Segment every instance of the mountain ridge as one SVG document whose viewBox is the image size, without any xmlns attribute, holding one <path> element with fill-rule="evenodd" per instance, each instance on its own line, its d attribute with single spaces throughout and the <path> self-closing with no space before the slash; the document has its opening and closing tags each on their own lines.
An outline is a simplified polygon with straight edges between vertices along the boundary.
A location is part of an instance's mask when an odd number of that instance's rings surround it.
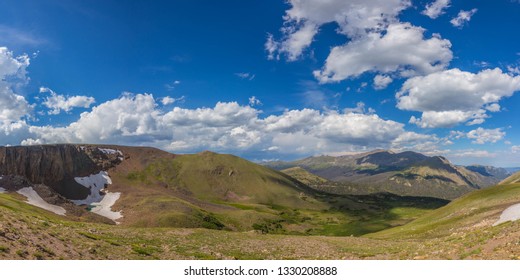
<svg viewBox="0 0 520 280">
<path fill-rule="evenodd" d="M 377 187 L 375 192 L 384 191 L 400 195 L 410 195 L 429 196 L 447 199 L 453 199 L 465 193 L 490 186 L 496 184 L 507 177 L 508 173 L 505 169 L 476 165 L 467 167 L 454 165 L 443 156 L 427 156 L 413 151 L 397 152 L 382 150 L 339 156 L 322 156 L 310 157 L 290 162 L 269 162 L 264 164 L 274 169 L 281 170 L 293 167 L 300 167 L 309 172 L 334 182 L 347 183 Z"/>
</svg>

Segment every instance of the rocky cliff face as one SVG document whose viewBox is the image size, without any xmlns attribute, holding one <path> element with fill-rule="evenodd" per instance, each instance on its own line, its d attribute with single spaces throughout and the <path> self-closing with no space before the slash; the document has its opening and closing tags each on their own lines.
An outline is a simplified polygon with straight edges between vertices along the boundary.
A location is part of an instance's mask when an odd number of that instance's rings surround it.
<svg viewBox="0 0 520 280">
<path fill-rule="evenodd" d="M 83 199 L 89 194 L 89 190 L 75 182 L 74 177 L 79 177 L 86 176 L 97 173 L 102 170 L 106 170 L 120 163 L 123 159 L 122 154 L 114 150 L 108 150 L 100 148 L 96 146 L 86 146 L 65 144 L 60 145 L 21 146 L 13 147 L 0 147 L 0 175 L 18 175 L 26 178 L 31 182 L 35 184 L 44 184 L 54 189 L 55 191 L 69 199 Z"/>
</svg>

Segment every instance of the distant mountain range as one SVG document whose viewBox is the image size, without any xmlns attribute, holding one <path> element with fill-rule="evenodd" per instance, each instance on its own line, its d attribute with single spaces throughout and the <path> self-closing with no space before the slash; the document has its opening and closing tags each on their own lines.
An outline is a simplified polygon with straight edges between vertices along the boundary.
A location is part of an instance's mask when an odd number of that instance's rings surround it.
<svg viewBox="0 0 520 280">
<path fill-rule="evenodd" d="M 423 196 L 447 199 L 453 199 L 473 190 L 483 188 L 497 184 L 511 174 L 506 169 L 489 166 L 474 165 L 470 166 L 458 166 L 451 163 L 445 158 L 440 156 L 428 156 L 410 151 L 398 153 L 384 150 L 377 150 L 371 152 L 334 157 L 330 156 L 316 156 L 290 162 L 277 161 L 265 163 L 266 166 L 283 171 L 292 176 L 305 182 L 312 174 L 320 177 L 327 181 L 312 179 L 316 182 L 310 185 L 320 189 L 329 189 L 337 193 L 348 194 L 365 194 L 387 192 L 400 195 Z M 296 166 L 303 170 L 294 169 Z"/>
<path fill-rule="evenodd" d="M 520 171 L 520 167 L 505 167 L 504 169 L 510 173 L 512 174 Z"/>
</svg>

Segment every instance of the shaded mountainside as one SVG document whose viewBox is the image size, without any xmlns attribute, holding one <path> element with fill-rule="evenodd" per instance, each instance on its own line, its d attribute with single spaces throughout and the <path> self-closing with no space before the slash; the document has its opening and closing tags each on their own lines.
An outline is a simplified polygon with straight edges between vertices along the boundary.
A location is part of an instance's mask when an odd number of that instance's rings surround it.
<svg viewBox="0 0 520 280">
<path fill-rule="evenodd" d="M 389 151 L 378 150 L 373 152 L 335 157 L 329 156 L 312 157 L 291 162 L 278 162 L 266 163 L 265 165 L 275 169 L 281 170 L 293 167 L 300 167 L 313 174 L 335 182 L 348 183 L 347 188 L 353 189 L 355 193 L 367 193 L 388 192 L 400 195 L 427 196 L 448 199 L 453 199 L 473 190 L 487 187 L 498 183 L 509 174 L 506 170 L 492 167 L 478 166 L 463 167 L 451 164 L 446 158 L 438 156 L 429 157 L 419 153 L 411 152 L 396 153 Z"/>
<path fill-rule="evenodd" d="M 465 168 L 469 170 L 480 174 L 486 177 L 491 177 L 496 178 L 502 180 L 510 176 L 511 172 L 504 168 L 499 168 L 491 166 L 473 165 L 469 165 L 471 166 L 465 166 Z"/>
</svg>

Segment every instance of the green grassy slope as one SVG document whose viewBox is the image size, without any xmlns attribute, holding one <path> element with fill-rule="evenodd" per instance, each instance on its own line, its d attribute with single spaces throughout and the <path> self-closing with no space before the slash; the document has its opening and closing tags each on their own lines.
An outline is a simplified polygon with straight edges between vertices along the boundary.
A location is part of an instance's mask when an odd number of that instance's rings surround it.
<svg viewBox="0 0 520 280">
<path fill-rule="evenodd" d="M 409 238 L 420 239 L 445 236 L 458 232 L 483 228 L 489 228 L 499 217 L 501 212 L 511 205 L 520 202 L 520 184 L 510 184 L 506 185 L 501 185 L 473 192 L 453 201 L 445 206 L 428 213 L 414 221 L 402 226 L 367 235 L 376 238 L 383 238 L 398 239 Z"/>
<path fill-rule="evenodd" d="M 520 239 L 520 223 L 514 222 L 491 228 L 473 229 L 443 237 L 408 239 L 393 238 L 389 239 L 354 237 L 303 236 L 268 234 L 261 234 L 257 232 L 238 232 L 204 229 L 152 228 L 129 227 L 70 221 L 19 201 L 6 194 L 0 194 L 0 259 L 462 259 L 466 258 L 481 259 L 516 259 L 520 257 L 520 246 L 511 246 Z"/>
<path fill-rule="evenodd" d="M 283 220 L 279 213 L 285 211 L 296 211 L 302 209 L 313 211 L 322 211 L 329 208 L 328 204 L 315 198 L 316 191 L 282 173 L 255 164 L 234 156 L 206 152 L 192 155 L 178 155 L 174 157 L 157 157 L 138 168 L 129 169 L 124 172 L 116 171 L 110 173 L 115 183 L 111 187 L 113 191 L 119 191 L 123 194 L 117 205 L 125 212 L 124 224 L 136 226 L 183 227 L 199 227 L 235 230 L 252 230 L 255 223 L 269 223 Z"/>
<path fill-rule="evenodd" d="M 292 236 L 261 234 L 253 232 L 235 232 L 204 229 L 154 228 L 144 228 L 113 226 L 101 224 L 70 221 L 19 201 L 6 194 L 0 194 L 0 259 L 331 259 L 354 258 L 370 258 L 390 252 L 397 252 L 391 242 L 371 241 L 366 239 L 302 236 Z M 375 245 L 367 248 L 367 241 Z"/>
<path fill-rule="evenodd" d="M 177 156 L 172 162 L 160 162 L 150 165 L 147 169 L 148 174 L 153 174 L 156 178 L 164 183 L 192 194 L 196 197 L 203 200 L 220 202 L 224 201 L 276 205 L 282 205 L 295 208 L 316 209 L 323 209 L 324 205 L 311 198 L 301 199 L 306 195 L 312 196 L 315 192 L 306 186 L 282 173 L 270 169 L 253 163 L 232 155 L 226 155 L 209 152 L 205 152 L 198 154 Z"/>
<path fill-rule="evenodd" d="M 520 182 L 520 172 L 516 172 L 518 173 L 515 173 L 510 176 L 499 183 L 500 185 L 511 184 Z"/>
</svg>

